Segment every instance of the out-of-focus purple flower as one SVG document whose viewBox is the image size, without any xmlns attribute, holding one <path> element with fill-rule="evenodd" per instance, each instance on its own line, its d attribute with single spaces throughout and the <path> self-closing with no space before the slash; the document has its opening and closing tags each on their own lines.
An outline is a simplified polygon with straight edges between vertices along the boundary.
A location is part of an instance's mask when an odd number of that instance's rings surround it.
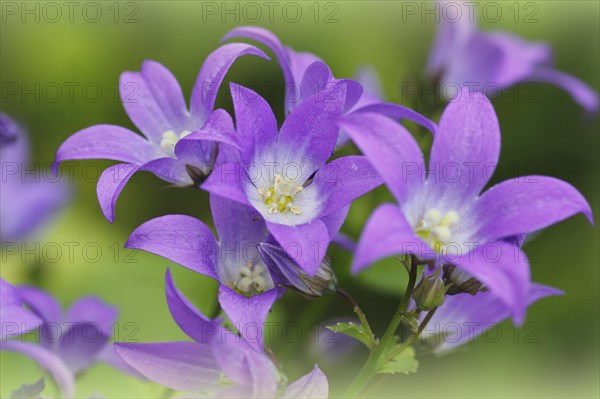
<svg viewBox="0 0 600 399">
<path fill-rule="evenodd" d="M 458 92 L 451 89 L 468 85 L 479 91 L 504 89 L 520 82 L 546 82 L 557 86 L 568 92 L 588 113 L 596 113 L 599 107 L 599 98 L 597 93 L 586 84 L 572 76 L 554 69 L 551 46 L 543 42 L 530 42 L 508 32 L 498 31 L 485 32 L 478 29 L 473 13 L 468 10 L 465 4 L 454 2 L 454 8 L 460 11 L 460 15 L 443 17 L 438 29 L 438 34 L 430 54 L 427 70 L 429 76 L 439 80 L 450 100 Z"/>
<path fill-rule="evenodd" d="M 477 279 L 510 310 L 514 319 L 519 323 L 524 317 L 530 285 L 530 272 L 526 256 L 519 247 L 503 240 L 542 229 L 580 212 L 593 224 L 593 219 L 590 207 L 583 196 L 572 186 L 558 179 L 542 176 L 530 176 L 517 178 L 500 183 L 481 194 L 498 161 L 500 149 L 500 130 L 493 107 L 484 95 L 464 89 L 443 113 L 432 147 L 428 170 L 425 165 L 423 155 L 413 137 L 399 124 L 375 114 L 352 115 L 347 117 L 354 119 L 350 123 L 342 122 L 348 133 L 377 170 L 398 202 L 398 205 L 386 204 L 378 208 L 371 217 L 362 234 L 356 253 L 352 270 L 357 273 L 379 258 L 402 253 L 413 254 L 423 260 L 435 260 L 438 265 L 451 264 L 456 266 L 462 280 Z"/>
<path fill-rule="evenodd" d="M 272 290 L 249 298 L 241 296 L 223 285 L 219 290 L 219 302 L 238 332 L 229 331 L 219 319 L 210 320 L 199 311 L 177 289 L 168 270 L 166 280 L 166 293 L 168 306 L 175 322 L 194 342 L 134 343 L 115 343 L 116 350 L 125 362 L 149 379 L 175 390 L 199 394 L 200 397 L 273 398 L 279 396 L 281 380 L 277 369 L 270 357 L 264 352 L 263 331 L 267 315 L 277 296 L 277 290 Z M 306 398 L 327 397 L 328 381 L 316 366 L 311 373 L 292 384 L 283 392 L 282 397 Z"/>
<path fill-rule="evenodd" d="M 475 296 L 466 294 L 447 296 L 443 305 L 438 308 L 422 333 L 422 337 L 434 346 L 434 352 L 440 354 L 451 350 L 473 340 L 511 315 L 511 309 L 501 300 L 490 292 L 478 292 Z M 526 305 L 529 306 L 540 299 L 548 296 L 563 295 L 562 291 L 554 288 L 537 284 L 531 284 L 526 297 Z"/>
<path fill-rule="evenodd" d="M 203 185 L 204 189 L 215 194 L 255 208 L 265 221 L 269 231 L 282 248 L 289 254 L 308 275 L 315 275 L 325 256 L 327 247 L 342 225 L 352 201 L 381 184 L 380 178 L 364 156 L 340 157 L 326 164 L 332 154 L 337 140 L 339 127 L 336 122 L 342 114 L 346 96 L 345 83 L 340 83 L 306 99 L 290 113 L 279 130 L 273 112 L 265 100 L 256 93 L 246 88 L 232 84 L 236 124 L 236 129 L 220 136 L 201 131 L 184 140 L 209 137 L 221 143 L 221 148 L 229 147 L 237 151 L 236 157 L 220 166 L 220 170 L 212 174 Z"/>
<path fill-rule="evenodd" d="M 30 310 L 25 308 L 23 301 L 17 290 L 18 289 L 0 277 L 0 328 L 1 326 L 0 340 L 4 343 L 8 338 L 20 335 L 37 328 L 41 325 L 42 321 L 37 315 Z"/>
<path fill-rule="evenodd" d="M 30 162 L 29 145 L 25 131 L 4 113 L 0 113 L 0 161 L 2 165 L 2 173 L 0 185 L 0 242 L 5 242 L 25 239 L 32 234 L 48 221 L 67 201 L 69 197 L 69 188 L 58 179 L 52 181 L 44 179 L 38 174 L 29 172 Z"/>
<path fill-rule="evenodd" d="M 164 257 L 189 269 L 212 278 L 240 294 L 247 296 L 256 295 L 280 286 L 295 288 L 304 293 L 308 290 L 307 284 L 308 276 L 301 277 L 303 272 L 299 267 L 270 236 L 265 223 L 260 214 L 250 206 L 211 194 L 210 201 L 213 220 L 217 234 L 216 238 L 208 226 L 193 217 L 182 215 L 169 215 L 153 219 L 138 227 L 130 236 L 124 247 L 144 250 Z M 323 274 L 323 281 L 335 281 L 335 277 L 327 262 L 323 261 L 318 273 Z M 329 277 L 325 276 L 329 272 Z"/>
<path fill-rule="evenodd" d="M 249 54 L 268 59 L 262 51 L 248 44 L 232 43 L 220 47 L 208 56 L 200 71 L 191 95 L 189 111 L 178 82 L 168 69 L 155 61 L 144 61 L 141 72 L 126 72 L 122 74 L 119 87 L 122 103 L 129 117 L 143 134 L 145 138 L 123 127 L 112 125 L 97 125 L 79 131 L 66 140 L 56 152 L 56 165 L 64 160 L 85 159 L 108 159 L 125 162 L 109 167 L 102 173 L 97 186 L 98 199 L 105 217 L 112 222 L 114 218 L 114 209 L 117 198 L 131 176 L 138 171 L 149 171 L 164 180 L 179 185 L 200 184 L 213 168 L 217 158 L 217 145 L 211 141 L 183 141 L 182 138 L 202 128 L 217 131 L 230 128 L 231 119 L 225 111 L 220 109 L 213 111 L 219 88 L 226 73 L 238 57 Z"/>
<path fill-rule="evenodd" d="M 227 40 L 233 38 L 245 38 L 259 42 L 271 50 L 274 54 L 283 72 L 286 87 L 285 94 L 285 107 L 286 115 L 305 100 L 310 98 L 320 91 L 327 89 L 334 85 L 345 84 L 346 88 L 344 107 L 344 112 L 352 112 L 360 109 L 383 114 L 394 118 L 410 120 L 426 128 L 434 133 L 436 128 L 435 124 L 420 114 L 406 107 L 396 104 L 384 102 L 376 75 L 370 71 L 363 68 L 357 76 L 357 81 L 349 79 L 336 79 L 325 62 L 314 54 L 306 52 L 297 52 L 290 48 L 284 46 L 276 35 L 264 28 L 253 26 L 245 26 L 232 29 L 222 40 Z M 336 147 L 344 145 L 347 141 L 347 137 L 341 130 Z"/>
<path fill-rule="evenodd" d="M 5 283 L 2 282 L 2 293 L 3 323 L 4 321 L 5 295 L 11 295 L 13 305 L 6 307 L 12 308 L 18 297 L 27 306 L 39 321 L 39 344 L 15 340 L 7 340 L 3 337 L 0 348 L 4 350 L 19 352 L 31 358 L 50 373 L 60 389 L 61 397 L 70 398 L 75 395 L 75 377 L 97 362 L 104 362 L 131 374 L 138 376 L 136 372 L 124 363 L 116 354 L 113 347 L 109 342 L 112 334 L 111 328 L 117 317 L 117 310 L 94 297 L 84 297 L 77 301 L 64 314 L 58 302 L 49 294 L 35 287 L 23 286 L 6 290 L 11 294 L 5 294 Z"/>
</svg>

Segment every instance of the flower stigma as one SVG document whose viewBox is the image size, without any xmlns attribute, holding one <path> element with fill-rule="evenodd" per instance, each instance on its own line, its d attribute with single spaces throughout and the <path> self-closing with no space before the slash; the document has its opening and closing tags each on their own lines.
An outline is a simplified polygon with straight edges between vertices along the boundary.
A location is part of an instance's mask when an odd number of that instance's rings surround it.
<svg viewBox="0 0 600 399">
<path fill-rule="evenodd" d="M 268 213 L 272 215 L 278 213 L 283 213 L 288 211 L 296 215 L 302 214 L 302 210 L 294 206 L 293 203 L 295 195 L 302 191 L 304 187 L 302 185 L 298 185 L 279 174 L 275 174 L 274 183 L 270 188 L 259 188 L 258 192 L 261 196 L 268 207 Z"/>
<path fill-rule="evenodd" d="M 442 214 L 437 208 L 430 208 L 425 214 L 422 220 L 417 225 L 415 229 L 416 234 L 430 245 L 436 252 L 440 252 L 443 246 L 452 239 L 452 227 L 456 226 L 460 221 L 460 217 L 456 211 L 449 211 Z"/>
<path fill-rule="evenodd" d="M 178 141 L 192 133 L 188 130 L 184 130 L 180 132 L 179 137 L 172 129 L 167 131 L 162 134 L 162 139 L 160 143 L 160 147 L 164 150 L 173 155 L 174 155 L 174 148 Z"/>
<path fill-rule="evenodd" d="M 266 270 L 263 266 L 248 262 L 247 264 L 239 268 L 237 279 L 231 284 L 235 290 L 244 295 L 250 295 L 264 292 L 267 288 L 267 282 L 263 274 Z"/>
</svg>

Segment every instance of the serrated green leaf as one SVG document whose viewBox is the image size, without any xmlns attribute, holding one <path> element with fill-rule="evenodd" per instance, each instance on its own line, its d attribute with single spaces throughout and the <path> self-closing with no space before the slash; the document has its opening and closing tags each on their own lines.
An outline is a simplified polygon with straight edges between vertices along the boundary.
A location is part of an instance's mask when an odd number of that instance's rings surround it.
<svg viewBox="0 0 600 399">
<path fill-rule="evenodd" d="M 414 347 L 409 346 L 403 348 L 403 344 L 392 347 L 390 351 L 384 352 L 381 357 L 383 363 L 378 364 L 377 371 L 380 374 L 395 374 L 399 373 L 406 374 L 417 372 L 418 366 L 418 361 L 416 360 Z M 397 355 L 389 359 L 391 354 L 396 353 L 394 352 L 398 351 Z"/>
<path fill-rule="evenodd" d="M 327 326 L 325 327 L 335 333 L 341 333 L 356 339 L 365 344 L 369 348 L 371 348 L 373 344 L 372 339 L 362 326 L 363 325 L 356 324 L 352 322 L 346 323 L 340 322 L 333 325 Z"/>
</svg>

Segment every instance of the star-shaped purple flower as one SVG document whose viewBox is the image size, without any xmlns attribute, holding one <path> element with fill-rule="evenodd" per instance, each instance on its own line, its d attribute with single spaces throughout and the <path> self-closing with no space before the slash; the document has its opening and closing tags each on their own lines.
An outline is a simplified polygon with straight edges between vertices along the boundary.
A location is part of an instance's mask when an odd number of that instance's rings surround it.
<svg viewBox="0 0 600 399">
<path fill-rule="evenodd" d="M 188 110 L 181 88 L 173 75 L 162 65 L 153 61 L 144 61 L 141 72 L 126 72 L 122 74 L 119 87 L 124 108 L 130 118 L 146 138 L 122 127 L 113 125 L 97 125 L 79 131 L 66 140 L 56 152 L 56 165 L 65 160 L 88 159 L 108 159 L 125 162 L 109 167 L 102 173 L 97 186 L 98 199 L 105 217 L 112 222 L 114 218 L 114 209 L 117 198 L 131 176 L 138 171 L 149 171 L 164 180 L 179 185 L 200 184 L 213 168 L 217 157 L 217 147 L 214 142 L 197 140 L 185 141 L 180 139 L 200 129 L 215 130 L 230 128 L 222 125 L 231 121 L 225 111 L 213 109 L 220 85 L 226 73 L 238 57 L 249 54 L 268 59 L 262 51 L 253 46 L 239 43 L 232 43 L 220 47 L 208 56 L 201 69 L 193 89 Z"/>
<path fill-rule="evenodd" d="M 30 163 L 29 146 L 25 131 L 4 113 L 0 113 L 0 162 L 2 162 L 2 173 L 0 185 L 0 242 L 6 242 L 27 239 L 46 223 L 67 203 L 70 196 L 68 187 L 60 180 L 46 180 L 40 175 L 33 175 L 28 168 Z"/>
<path fill-rule="evenodd" d="M 1 280 L 2 292 L 1 301 L 3 328 L 5 321 L 21 321 L 25 327 L 19 330 L 20 334 L 39 327 L 39 344 L 15 340 L 7 340 L 8 337 L 16 334 L 3 335 L 0 349 L 22 353 L 31 358 L 51 374 L 58 386 L 62 397 L 70 398 L 75 396 L 75 377 L 97 362 L 105 362 L 135 376 L 140 375 L 124 363 L 118 356 L 109 342 L 112 335 L 111 329 L 117 317 L 117 310 L 95 297 L 85 297 L 75 302 L 67 312 L 63 314 L 61 306 L 51 295 L 37 288 L 29 286 L 13 287 Z M 30 310 L 31 314 L 21 314 L 20 319 L 14 319 L 11 315 L 15 314 L 15 304 L 25 304 Z M 24 308 L 20 312 L 28 312 Z"/>
<path fill-rule="evenodd" d="M 297 52 L 290 48 L 283 45 L 277 36 L 268 30 L 257 26 L 245 26 L 232 29 L 222 40 L 227 40 L 233 38 L 247 38 L 261 43 L 273 52 L 283 72 L 286 87 L 285 94 L 285 107 L 286 115 L 305 100 L 312 97 L 317 92 L 329 88 L 333 85 L 346 83 L 346 96 L 343 109 L 348 113 L 358 110 L 377 112 L 394 118 L 410 120 L 426 128 L 435 134 L 436 125 L 428 119 L 415 111 L 403 106 L 382 101 L 382 91 L 377 89 L 377 84 L 373 74 L 363 71 L 357 76 L 357 81 L 349 79 L 336 79 L 325 62 L 314 54 L 306 52 Z M 337 143 L 337 147 L 343 146 L 347 141 L 347 137 L 342 130 Z"/>
<path fill-rule="evenodd" d="M 346 97 L 346 83 L 339 83 L 305 100 L 292 110 L 279 130 L 273 112 L 265 100 L 256 93 L 246 88 L 233 84 L 236 129 L 219 135 L 208 132 L 199 132 L 185 139 L 211 139 L 222 143 L 221 148 L 230 147 L 238 152 L 208 178 L 202 187 L 207 191 L 254 208 L 265 221 L 269 231 L 277 242 L 286 252 L 307 274 L 314 275 L 325 257 L 327 247 L 340 228 L 345 218 L 350 204 L 353 200 L 380 185 L 381 179 L 364 156 L 348 156 L 339 158 L 327 163 L 333 152 L 337 141 L 339 128 L 336 121 L 341 117 Z"/>
<path fill-rule="evenodd" d="M 203 397 L 273 398 L 278 397 L 309 398 L 328 397 L 328 380 L 317 367 L 306 376 L 288 386 L 280 396 L 279 373 L 271 358 L 266 354 L 263 344 L 263 331 L 267 315 L 277 296 L 277 290 L 272 290 L 249 298 L 241 296 L 223 285 L 219 290 L 219 302 L 238 333 L 226 329 L 220 319 L 210 320 L 195 308 L 177 289 L 168 270 L 166 280 L 166 293 L 169 309 L 176 323 L 194 342 L 134 343 L 115 343 L 116 350 L 125 362 L 149 379 L 175 390 L 198 394 Z"/>
<path fill-rule="evenodd" d="M 150 220 L 137 228 L 131 235 L 125 245 L 127 248 L 144 250 L 164 257 L 194 271 L 212 278 L 242 295 L 249 296 L 260 294 L 276 287 L 293 287 L 308 295 L 324 294 L 326 286 L 318 293 L 307 284 L 307 277 L 300 268 L 274 240 L 269 234 L 266 224 L 257 211 L 250 206 L 211 194 L 210 203 L 217 238 L 206 224 L 195 218 L 183 215 L 167 215 Z M 335 277 L 325 259 L 317 274 L 324 283 L 331 282 L 335 283 Z"/>
<path fill-rule="evenodd" d="M 475 21 L 469 19 L 472 15 L 464 4 L 455 1 L 452 5 L 462 13 L 455 18 L 449 16 L 440 22 L 437 37 L 432 48 L 427 67 L 427 72 L 430 77 L 438 78 L 450 98 L 456 93 L 450 90 L 454 87 L 463 87 L 467 84 L 478 91 L 504 89 L 521 82 L 546 82 L 557 86 L 568 92 L 588 113 L 598 112 L 599 104 L 598 93 L 578 79 L 554 68 L 552 48 L 545 42 L 530 42 L 508 32 L 498 31 L 485 32 L 478 29 Z"/>
<path fill-rule="evenodd" d="M 378 259 L 395 254 L 410 253 L 424 260 L 435 260 L 437 264 L 452 264 L 457 266 L 456 279 L 463 280 L 475 277 L 503 302 L 517 322 L 523 319 L 530 287 L 530 274 L 526 256 L 518 246 L 505 240 L 539 230 L 580 212 L 593 222 L 590 206 L 579 192 L 566 182 L 546 176 L 527 176 L 505 181 L 481 193 L 497 165 L 500 149 L 500 130 L 494 110 L 490 102 L 484 95 L 464 89 L 454 101 L 449 104 L 443 114 L 432 146 L 428 170 L 425 165 L 423 155 L 414 139 L 403 127 L 389 119 L 375 114 L 357 114 L 345 117 L 352 120 L 341 124 L 380 174 L 397 201 L 399 205 L 385 204 L 378 208 L 371 217 L 362 234 L 356 253 L 352 270 L 357 273 Z"/>
</svg>

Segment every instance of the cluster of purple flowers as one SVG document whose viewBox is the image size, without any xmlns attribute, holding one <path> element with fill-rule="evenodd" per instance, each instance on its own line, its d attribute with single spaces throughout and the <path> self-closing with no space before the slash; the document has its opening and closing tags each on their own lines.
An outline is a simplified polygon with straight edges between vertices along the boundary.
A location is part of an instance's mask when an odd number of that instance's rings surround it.
<svg viewBox="0 0 600 399">
<path fill-rule="evenodd" d="M 23 352 L 51 371 L 64 397 L 74 396 L 75 376 L 94 362 L 101 360 L 170 388 L 204 397 L 248 397 L 319 398 L 328 396 L 328 380 L 316 365 L 310 373 L 289 385 L 275 356 L 263 345 L 262 330 L 271 306 L 288 288 L 311 298 L 337 290 L 337 280 L 326 255 L 329 244 L 337 238 L 354 200 L 384 183 L 397 201 L 377 207 L 367 223 L 354 252 L 352 271 L 357 273 L 384 257 L 407 254 L 427 265 L 422 277 L 444 278 L 447 301 L 417 301 L 416 308 L 440 307 L 433 320 L 458 319 L 484 325 L 510 317 L 518 323 L 524 319 L 527 307 L 542 297 L 561 294 L 559 290 L 532 283 L 526 254 L 520 249 L 525 236 L 581 212 L 593 223 L 590 205 L 576 189 L 564 181 L 544 176 L 508 180 L 484 191 L 500 153 L 500 126 L 491 102 L 482 94 L 465 89 L 456 93 L 445 109 L 438 124 L 404 106 L 384 101 L 373 79 L 337 79 L 321 58 L 285 47 L 273 33 L 258 27 L 239 27 L 228 33 L 223 40 L 242 38 L 257 42 L 273 53 L 286 79 L 285 121 L 279 126 L 270 104 L 256 92 L 232 82 L 233 115 L 215 106 L 218 91 L 229 69 L 240 56 L 251 55 L 269 60 L 264 51 L 248 43 L 225 43 L 208 56 L 200 70 L 188 107 L 176 78 L 160 63 L 145 60 L 139 72 L 125 72 L 120 79 L 122 91 L 131 82 L 139 89 L 133 100 L 122 92 L 124 109 L 144 137 L 117 125 L 95 125 L 73 134 L 57 150 L 55 168 L 61 161 L 79 159 L 107 159 L 123 162 L 105 169 L 98 182 L 97 194 L 103 214 L 112 223 L 118 196 L 133 174 L 145 170 L 172 184 L 196 187 L 209 193 L 214 232 L 206 223 L 186 215 L 164 215 L 140 225 L 131 235 L 125 247 L 152 252 L 219 282 L 218 302 L 230 321 L 206 318 L 178 291 L 168 270 L 166 278 L 166 299 L 174 321 L 194 342 L 140 343 L 109 343 L 109 328 L 117 312 L 95 298 L 83 298 L 63 316 L 54 298 L 32 287 L 14 287 L 2 280 L 2 349 Z M 567 89 L 588 111 L 598 110 L 598 96 L 577 80 L 549 68 L 547 46 L 528 44 L 513 36 L 478 32 L 473 25 L 443 25 L 427 70 L 442 79 L 460 82 L 475 79 L 498 82 L 504 87 L 524 79 L 547 80 Z M 51 342 L 43 337 L 39 345 L 6 339 L 60 320 L 75 331 L 63 331 L 63 337 L 77 337 L 90 325 L 98 326 L 100 339 Z M 403 124 L 406 119 L 422 126 L 434 135 L 428 165 L 419 145 Z M 3 233 L 16 234 L 29 219 L 15 216 L 14 221 L 6 218 L 15 203 L 2 201 Z M 2 154 L 19 137 L 19 129 L 6 116 L 1 119 Z M 364 155 L 336 156 L 336 150 L 351 141 Z M 43 206 L 54 209 L 63 197 L 52 194 Z M 490 66 L 476 57 L 488 57 L 488 52 L 497 55 Z M 248 326 L 256 326 L 259 338 L 247 336 Z M 15 329 L 5 331 L 5 321 L 14 322 Z M 10 190 L 31 190 L 26 187 L 10 185 Z M 444 351 L 464 341 L 438 347 Z M 28 214 L 37 223 L 41 216 Z M 23 198 L 40 198 L 23 193 Z"/>
</svg>

